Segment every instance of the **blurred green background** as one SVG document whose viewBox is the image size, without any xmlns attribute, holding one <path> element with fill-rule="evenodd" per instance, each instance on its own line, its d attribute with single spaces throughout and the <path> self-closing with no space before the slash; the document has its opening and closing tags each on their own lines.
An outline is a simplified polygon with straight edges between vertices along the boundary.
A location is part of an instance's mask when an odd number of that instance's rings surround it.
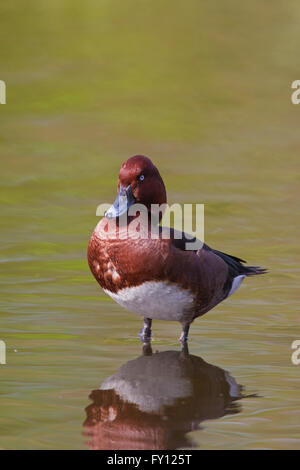
<svg viewBox="0 0 300 470">
<path fill-rule="evenodd" d="M 300 448 L 299 404 L 300 366 L 291 365 L 291 342 L 299 337 L 299 194 L 300 108 L 291 103 L 291 82 L 299 78 L 300 5 L 298 1 L 178 0 L 97 0 L 2 1 L 0 7 L 0 79 L 7 83 L 7 105 L 0 105 L 1 205 L 1 336 L 7 346 L 7 365 L 0 365 L 0 448 L 85 448 L 82 427 L 89 394 L 125 362 L 141 354 L 137 334 L 142 322 L 106 297 L 91 275 L 85 258 L 89 237 L 98 220 L 95 214 L 97 205 L 114 199 L 119 165 L 130 156 L 139 152 L 153 158 L 166 183 L 169 202 L 205 202 L 205 241 L 213 247 L 270 268 L 270 275 L 247 280 L 233 297 L 196 322 L 191 329 L 190 350 L 207 361 L 226 369 L 256 397 L 242 401 L 242 413 L 204 423 L 204 430 L 191 433 L 196 446 L 206 448 Z M 178 349 L 179 324 L 154 322 L 154 343 L 158 350 Z"/>
</svg>

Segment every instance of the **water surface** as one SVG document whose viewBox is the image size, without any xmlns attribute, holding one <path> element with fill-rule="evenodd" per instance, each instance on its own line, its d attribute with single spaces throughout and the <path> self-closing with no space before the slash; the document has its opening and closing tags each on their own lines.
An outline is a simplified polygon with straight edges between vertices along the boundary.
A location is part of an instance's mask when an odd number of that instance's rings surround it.
<svg viewBox="0 0 300 470">
<path fill-rule="evenodd" d="M 124 366 L 142 356 L 138 335 L 141 319 L 123 310 L 104 294 L 91 275 L 86 261 L 86 249 L 91 232 L 98 221 L 95 213 L 97 204 L 114 200 L 119 165 L 132 154 L 141 153 L 150 156 L 159 168 L 167 187 L 169 202 L 205 202 L 205 240 L 209 245 L 270 269 L 269 275 L 246 280 L 237 293 L 191 326 L 189 354 L 229 374 L 237 384 L 243 385 L 245 398 L 238 401 L 239 413 L 230 413 L 223 409 L 213 415 L 203 413 L 194 427 L 182 425 L 176 446 L 212 449 L 300 448 L 300 367 L 291 363 L 291 342 L 299 338 L 299 142 L 300 108 L 291 104 L 291 82 L 299 78 L 300 5 L 295 1 L 266 3 L 256 0 L 249 2 L 181 1 L 154 2 L 89 0 L 85 2 L 33 1 L 0 4 L 0 79 L 7 82 L 7 105 L 0 105 L 1 204 L 0 263 L 1 338 L 7 345 L 7 365 L 0 365 L 0 447 L 4 449 L 86 449 L 89 445 L 85 436 L 86 408 L 94 403 L 88 396 Z M 155 321 L 153 325 L 153 351 L 160 354 L 179 351 L 179 324 Z"/>
</svg>

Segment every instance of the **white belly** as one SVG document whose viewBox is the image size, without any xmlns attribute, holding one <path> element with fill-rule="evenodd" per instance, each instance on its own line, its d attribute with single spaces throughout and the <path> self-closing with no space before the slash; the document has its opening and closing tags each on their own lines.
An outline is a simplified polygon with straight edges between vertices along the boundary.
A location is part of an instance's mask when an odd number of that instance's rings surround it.
<svg viewBox="0 0 300 470">
<path fill-rule="evenodd" d="M 237 275 L 233 280 L 233 281 L 230 292 L 228 293 L 227 298 L 233 294 L 240 286 L 243 280 L 246 276 L 244 275 Z"/>
<path fill-rule="evenodd" d="M 153 281 L 147 281 L 141 285 L 134 287 L 129 287 L 119 290 L 116 294 L 104 289 L 105 292 L 124 308 L 134 313 L 148 318 L 166 320 L 183 321 L 192 309 L 193 305 L 193 296 L 189 291 L 162 281 L 157 282 Z"/>
</svg>

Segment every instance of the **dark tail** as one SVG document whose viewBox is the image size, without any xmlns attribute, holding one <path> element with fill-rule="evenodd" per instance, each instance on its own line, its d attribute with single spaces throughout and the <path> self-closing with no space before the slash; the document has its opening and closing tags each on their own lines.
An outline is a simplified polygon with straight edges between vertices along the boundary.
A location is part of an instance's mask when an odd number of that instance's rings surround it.
<svg viewBox="0 0 300 470">
<path fill-rule="evenodd" d="M 265 268 L 262 268 L 258 266 L 245 266 L 241 265 L 243 272 L 246 276 L 251 276 L 264 274 L 268 272 L 269 271 Z"/>
<path fill-rule="evenodd" d="M 229 268 L 229 270 L 234 277 L 238 275 L 242 275 L 251 276 L 264 274 L 268 272 L 268 270 L 264 268 L 257 266 L 249 266 L 242 264 L 247 262 L 239 258 L 210 248 L 205 245 L 205 248 L 210 250 L 220 257 L 225 261 Z"/>
</svg>

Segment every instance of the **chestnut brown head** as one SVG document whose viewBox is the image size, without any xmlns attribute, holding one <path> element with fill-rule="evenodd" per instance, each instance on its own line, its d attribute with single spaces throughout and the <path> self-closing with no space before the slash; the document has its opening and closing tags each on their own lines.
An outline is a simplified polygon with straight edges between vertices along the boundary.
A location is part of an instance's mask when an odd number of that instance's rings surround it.
<svg viewBox="0 0 300 470">
<path fill-rule="evenodd" d="M 149 212 L 151 208 L 151 204 L 161 204 L 166 203 L 166 192 L 164 183 L 160 175 L 158 170 L 149 158 L 142 155 L 137 155 L 130 158 L 122 164 L 119 175 L 118 186 L 118 195 L 112 207 L 107 211 L 106 216 L 107 218 L 118 217 L 128 210 L 131 205 L 135 203 L 142 204 L 147 207 Z"/>
</svg>

